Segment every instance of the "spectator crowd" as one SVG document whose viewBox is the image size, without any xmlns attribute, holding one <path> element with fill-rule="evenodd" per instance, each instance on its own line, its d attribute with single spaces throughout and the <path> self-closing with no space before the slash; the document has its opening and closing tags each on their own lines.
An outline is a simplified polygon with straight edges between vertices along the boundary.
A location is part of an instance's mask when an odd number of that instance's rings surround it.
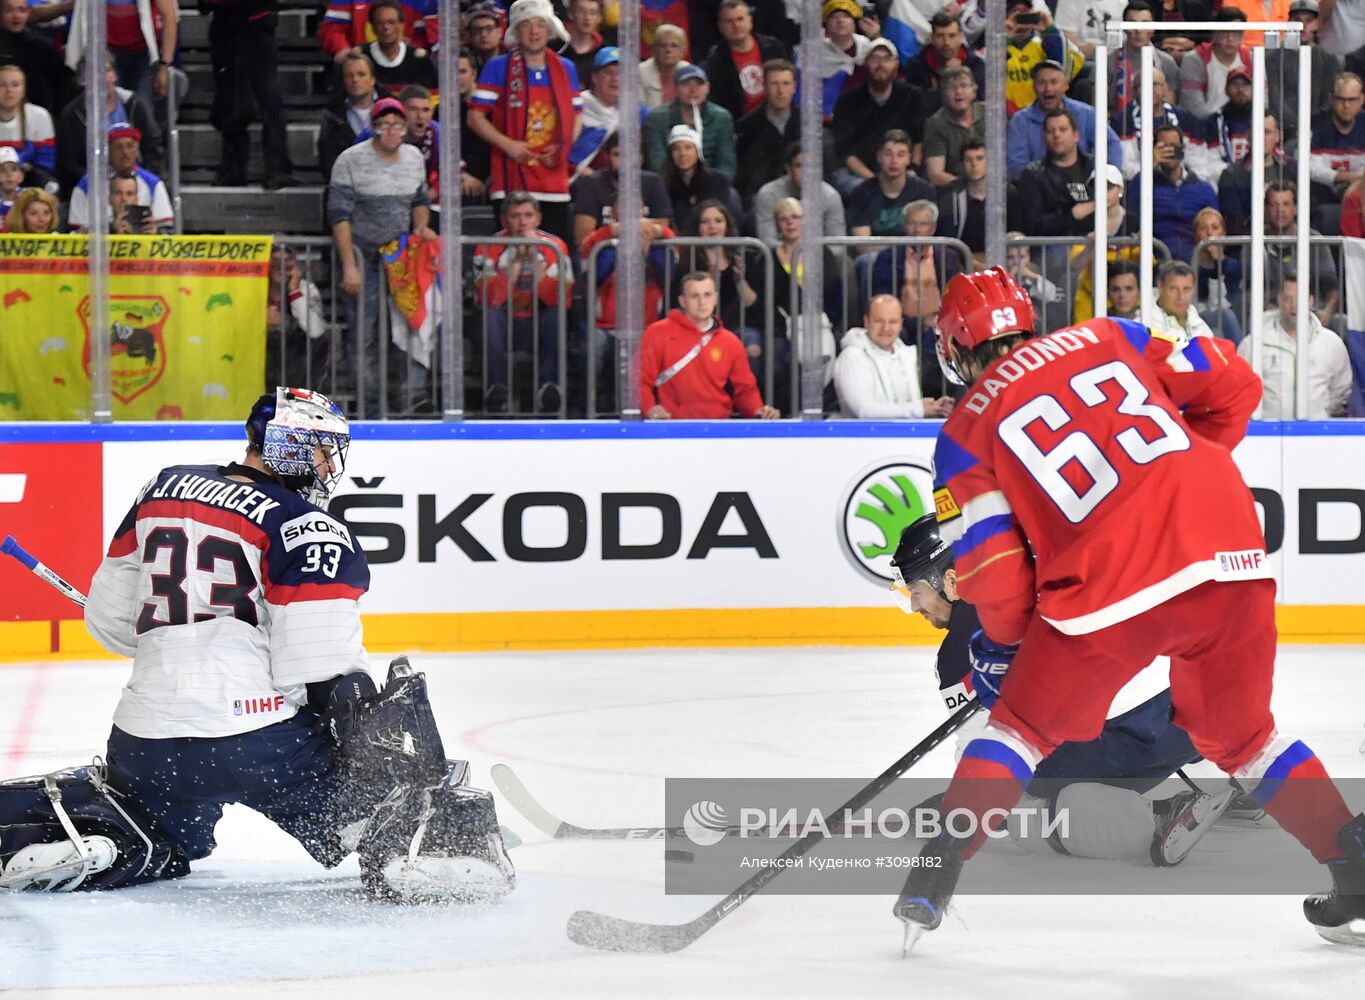
<svg viewBox="0 0 1365 1000">
<path fill-rule="evenodd" d="M 1365 236 L 1365 50 L 1342 56 L 1318 48 L 1319 0 L 1009 0 L 1006 17 L 1006 163 L 989 163 L 984 140 L 984 5 L 974 0 L 828 0 L 821 9 L 825 39 L 815 66 L 802 66 L 791 0 L 717 0 L 643 5 L 640 51 L 617 46 L 618 0 L 480 0 L 460 5 L 459 94 L 441 96 L 435 66 L 441 38 L 433 0 L 331 0 L 318 24 L 318 44 L 336 89 L 319 122 L 318 161 L 327 184 L 326 219 L 341 254 L 344 292 L 372 294 L 385 280 L 383 247 L 404 236 L 437 237 L 440 127 L 461 129 L 459 184 L 465 203 L 492 207 L 487 243 L 471 255 L 467 331 L 489 411 L 584 409 L 583 373 L 593 370 L 599 391 L 612 389 L 617 233 L 638 224 L 644 248 L 646 337 L 655 379 L 646 409 L 658 417 L 693 412 L 674 398 L 680 386 L 706 385 L 700 408 L 715 409 L 717 383 L 741 414 L 791 413 L 797 366 L 822 365 L 829 407 L 851 415 L 935 415 L 952 403 L 935 357 L 933 324 L 943 284 L 984 256 L 986 179 L 994 169 L 1008 177 L 1009 267 L 1027 288 L 1049 326 L 1091 317 L 1100 293 L 1110 314 L 1133 315 L 1141 270 L 1161 268 L 1160 322 L 1182 336 L 1212 333 L 1240 342 L 1253 323 L 1292 356 L 1297 329 L 1340 341 L 1346 312 L 1338 255 L 1326 245 L 1297 262 L 1293 234 Z M 73 3 L 0 0 L 0 211 L 10 232 L 85 226 L 84 111 L 71 63 L 44 28 Z M 176 47 L 172 0 L 110 3 L 109 191 L 119 232 L 165 232 L 173 223 L 159 169 L 165 158 L 158 109 Z M 293 185 L 271 42 L 277 0 L 200 0 L 214 16 L 215 122 L 223 135 L 222 184 L 245 183 L 247 122 L 259 115 L 267 186 Z M 1265 119 L 1252 121 L 1251 51 L 1266 39 L 1242 26 L 1269 10 L 1297 23 L 1313 52 L 1311 146 L 1298 148 L 1298 70 L 1293 50 L 1268 46 Z M 815 355 L 792 344 L 805 293 L 798 246 L 805 211 L 819 212 L 827 238 L 821 345 Z M 800 92 L 819 86 L 825 171 L 818 205 L 801 203 Z M 1247 316 L 1251 201 L 1262 198 L 1268 243 L 1265 317 Z M 1095 115 L 1095 55 L 1106 18 L 1153 24 L 1108 53 L 1108 122 Z M 1090 288 L 1096 188 L 1102 176 L 1110 287 Z M 1143 261 L 1135 248 L 1142 173 L 1150 171 L 1156 259 Z M 639 170 L 645 203 L 638 221 L 619 217 L 619 170 Z M 639 117 L 643 163 L 620 163 L 620 116 Z M 1312 321 L 1286 322 L 1284 289 L 1310 282 Z M 1265 135 L 1265 190 L 1251 190 L 1250 136 Z M 638 63 L 641 105 L 621 107 L 621 64 Z M 1297 218 L 1297 162 L 1309 158 L 1311 216 Z M 1142 106 L 1141 53 L 1153 48 L 1152 106 Z M 1312 346 L 1314 367 L 1348 364 L 1343 352 Z M 1336 369 L 1325 415 L 1345 412 Z M 712 331 L 699 312 L 714 297 L 714 319 L 733 341 Z M 355 309 L 372 344 L 377 308 Z M 1095 163 L 1095 139 L 1106 128 L 1108 163 Z M 1152 162 L 1142 162 L 1141 132 L 1152 129 Z M 1216 31 L 1187 30 L 1196 21 L 1216 22 Z"/>
</svg>

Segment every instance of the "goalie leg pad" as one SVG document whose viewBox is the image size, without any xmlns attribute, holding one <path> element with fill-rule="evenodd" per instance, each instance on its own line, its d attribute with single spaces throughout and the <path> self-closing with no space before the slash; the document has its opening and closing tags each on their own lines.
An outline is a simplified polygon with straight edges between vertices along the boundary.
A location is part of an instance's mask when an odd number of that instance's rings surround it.
<svg viewBox="0 0 1365 1000">
<path fill-rule="evenodd" d="M 98 760 L 94 765 L 71 768 L 45 775 L 0 781 L 0 888 L 40 891 L 104 890 L 184 876 L 190 870 L 184 855 L 155 829 L 130 800 L 108 785 L 106 767 Z"/>
<path fill-rule="evenodd" d="M 515 873 L 500 832 L 491 792 L 467 787 L 467 765 L 453 760 L 445 778 L 432 786 L 397 786 L 381 803 L 367 825 L 359 846 L 363 882 L 370 895 L 387 901 L 411 903 L 442 902 L 482 902 L 499 898 L 515 888 Z"/>
</svg>

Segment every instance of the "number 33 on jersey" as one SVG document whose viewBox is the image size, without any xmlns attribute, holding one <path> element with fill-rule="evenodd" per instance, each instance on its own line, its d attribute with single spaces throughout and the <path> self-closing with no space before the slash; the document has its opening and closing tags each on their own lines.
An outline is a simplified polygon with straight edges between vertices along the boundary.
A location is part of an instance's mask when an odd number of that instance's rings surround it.
<svg viewBox="0 0 1365 1000">
<path fill-rule="evenodd" d="M 366 668 L 358 601 L 370 584 L 365 556 L 346 526 L 277 481 L 242 465 L 178 466 L 165 469 L 146 486 L 118 528 L 93 583 L 85 620 L 92 634 L 107 648 L 136 657 L 134 674 L 114 721 L 128 732 L 155 738 L 162 718 L 173 717 L 200 735 L 221 736 L 255 727 L 259 721 L 237 714 L 236 708 L 265 692 L 286 691 L 289 707 L 302 703 L 302 684 Z"/>
<path fill-rule="evenodd" d="M 1230 456 L 1260 398 L 1260 382 L 1228 341 L 1201 338 L 1179 344 L 1154 336 L 1145 326 L 1126 320 L 1099 319 L 1027 341 L 985 369 L 943 427 L 935 451 L 936 501 L 943 536 L 953 542 L 960 595 L 977 606 L 988 636 L 1001 643 L 1018 642 L 1035 610 L 1064 634 L 1085 634 L 1130 618 L 1208 580 L 1269 576 L 1262 535 L 1253 500 Z M 1176 508 L 1195 506 L 1204 514 L 1198 519 L 1171 516 Z M 1199 530 L 1178 530 L 1194 521 Z"/>
</svg>

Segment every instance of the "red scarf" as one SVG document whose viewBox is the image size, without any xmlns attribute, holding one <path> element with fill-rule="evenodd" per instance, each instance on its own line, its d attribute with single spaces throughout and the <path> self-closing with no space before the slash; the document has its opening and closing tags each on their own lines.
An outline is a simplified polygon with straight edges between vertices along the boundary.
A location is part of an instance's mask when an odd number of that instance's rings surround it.
<svg viewBox="0 0 1365 1000">
<path fill-rule="evenodd" d="M 528 92 L 528 77 L 525 58 L 520 46 L 509 51 L 506 81 L 491 123 L 502 133 L 516 139 L 524 141 L 526 137 L 529 111 Z M 547 49 L 544 54 L 546 68 L 556 112 L 562 159 L 566 157 L 572 144 L 575 113 L 572 102 L 575 95 L 570 85 L 566 65 L 562 58 Z M 507 176 L 506 191 L 524 190 L 528 188 L 521 165 L 503 156 Z"/>
</svg>

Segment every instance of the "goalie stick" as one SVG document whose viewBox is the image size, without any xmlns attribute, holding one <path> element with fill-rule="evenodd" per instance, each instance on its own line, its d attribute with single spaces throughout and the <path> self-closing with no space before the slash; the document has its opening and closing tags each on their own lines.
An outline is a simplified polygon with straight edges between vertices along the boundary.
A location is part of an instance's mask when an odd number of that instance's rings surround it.
<svg viewBox="0 0 1365 1000">
<path fill-rule="evenodd" d="M 85 595 L 29 553 L 12 536 L 8 535 L 0 545 L 0 552 L 12 557 L 49 585 L 82 608 L 87 604 Z"/>
<path fill-rule="evenodd" d="M 813 849 L 825 836 L 818 829 L 804 836 L 784 852 L 773 866 L 762 868 L 723 899 L 691 921 L 679 924 L 658 924 L 633 921 L 584 910 L 575 911 L 569 918 L 566 929 L 569 938 L 581 946 L 610 951 L 663 953 L 674 952 L 687 947 L 781 874 L 787 860 L 802 857 Z M 838 813 L 856 812 L 868 804 L 930 752 L 955 733 L 982 705 L 973 698 L 838 809 Z"/>
<path fill-rule="evenodd" d="M 539 830 L 554 839 L 639 840 L 658 840 L 670 835 L 685 836 L 684 827 L 641 826 L 637 827 L 593 828 L 577 826 L 554 815 L 533 797 L 509 766 L 500 763 L 491 766 L 492 781 L 510 804 Z M 739 827 L 728 827 L 729 832 L 738 832 Z"/>
</svg>

